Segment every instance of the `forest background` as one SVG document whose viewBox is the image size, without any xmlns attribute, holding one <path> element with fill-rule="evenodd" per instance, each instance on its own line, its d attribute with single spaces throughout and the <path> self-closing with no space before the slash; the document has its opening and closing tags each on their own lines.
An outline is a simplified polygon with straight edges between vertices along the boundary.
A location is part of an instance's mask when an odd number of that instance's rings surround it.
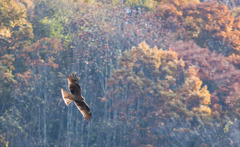
<svg viewBox="0 0 240 147">
<path fill-rule="evenodd" d="M 0 146 L 64 146 L 104 146 L 108 147 L 123 146 L 167 146 L 238 146 L 240 142 L 240 77 L 240 2 L 236 0 L 200 1 L 196 0 L 69 0 L 0 0 L 0 7 Z M 86 122 L 80 113 L 74 105 L 66 106 L 61 97 L 60 88 L 68 89 L 66 76 L 71 73 L 77 73 L 82 90 L 82 94 L 92 110 L 93 118 L 92 122 Z"/>
</svg>

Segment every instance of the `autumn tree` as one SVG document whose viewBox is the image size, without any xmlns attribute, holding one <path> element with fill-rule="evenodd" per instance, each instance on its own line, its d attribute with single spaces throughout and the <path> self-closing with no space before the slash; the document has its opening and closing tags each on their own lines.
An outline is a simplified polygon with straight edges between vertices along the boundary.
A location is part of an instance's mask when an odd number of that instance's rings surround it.
<svg viewBox="0 0 240 147">
<path fill-rule="evenodd" d="M 59 86 L 62 80 L 61 72 L 57 72 L 62 55 L 63 49 L 60 42 L 56 39 L 45 38 L 45 39 L 40 40 L 34 44 L 25 48 L 21 53 L 21 57 L 24 59 L 25 63 L 26 71 L 21 73 L 16 73 L 14 79 L 17 81 L 14 86 L 14 90 L 12 90 L 11 94 L 13 98 L 12 100 L 13 106 L 0 118 L 1 120 L 2 130 L 6 140 L 12 140 L 9 144 L 10 146 L 16 144 L 20 139 L 18 138 L 25 138 L 21 140 L 21 144 L 25 146 L 35 146 L 39 145 L 54 144 L 48 140 L 48 134 L 52 134 L 56 133 L 55 127 L 51 125 L 48 126 L 47 124 L 51 124 L 55 119 L 59 119 L 53 116 L 53 113 L 60 112 L 59 116 L 65 114 L 63 113 L 64 107 L 60 110 L 56 108 L 61 101 L 60 96 L 59 90 L 60 90 Z M 31 141 L 36 138 L 37 138 L 37 141 Z M 30 125 L 33 129 L 28 129 Z M 60 119 L 61 122 L 64 121 Z"/>
<path fill-rule="evenodd" d="M 34 39 L 30 42 L 33 37 L 25 36 L 20 34 L 17 42 L 13 45 L 11 36 L 4 40 L 0 56 L 0 67 L 4 74 L 0 75 L 1 97 L 1 105 L 2 111 L 0 117 L 0 146 L 20 144 L 24 146 L 151 146 L 174 146 L 215 145 L 230 146 L 233 141 L 237 143 L 237 129 L 238 123 L 237 119 L 239 102 L 236 98 L 238 93 L 238 71 L 231 63 L 238 64 L 236 55 L 229 58 L 230 64 L 224 57 L 215 53 L 211 54 L 207 49 L 200 48 L 196 45 L 188 48 L 189 42 L 175 43 L 176 39 L 193 39 L 201 45 L 200 39 L 214 32 L 209 31 L 207 35 L 204 24 L 209 24 L 204 15 L 213 13 L 214 21 L 220 19 L 216 13 L 220 12 L 220 5 L 213 6 L 213 10 L 218 12 L 207 13 L 203 6 L 211 3 L 201 3 L 197 0 L 179 0 L 139 1 L 129 0 L 125 1 L 85 0 L 22 0 L 20 1 L 1 1 L 4 12 L 21 12 L 22 18 L 28 24 L 33 26 Z M 60 89 L 67 89 L 67 83 L 66 76 L 72 72 L 77 74 L 82 90 L 82 94 L 91 108 L 93 115 L 93 120 L 89 123 L 84 121 L 79 111 L 72 105 L 66 107 L 62 99 Z M 225 49 L 230 48 L 227 42 L 221 42 L 226 48 L 210 48 L 210 51 L 224 49 L 231 52 L 226 52 L 225 56 L 230 56 L 236 51 Z M 234 19 L 234 29 L 238 27 L 237 18 L 239 14 L 236 8 L 230 16 Z M 12 32 L 17 31 L 21 32 L 23 28 L 8 26 Z M 198 37 L 194 38 L 194 29 L 191 24 L 199 30 Z M 19 22 L 12 15 L 9 22 Z M 7 19 L 1 21 L 1 27 L 6 25 Z M 203 15 L 204 19 L 200 21 L 193 20 Z M 10 3 L 15 5 L 14 9 L 4 9 L 11 7 Z M 228 16 L 227 9 L 223 9 L 223 13 Z M 163 7 L 155 11 L 154 6 Z M 233 20 L 224 16 L 225 20 Z M 215 35 L 214 41 L 219 39 Z M 213 42 L 216 47 L 218 42 Z M 2 15 L 1 19 L 8 15 Z M 217 21 L 216 25 L 222 21 Z M 144 39 L 146 43 L 141 43 Z M 172 50 L 168 50 L 170 45 Z M 140 44 L 138 47 L 131 48 Z M 154 45 L 161 49 L 157 49 Z"/>
<path fill-rule="evenodd" d="M 180 41 L 176 43 L 171 45 L 170 49 L 177 52 L 179 56 L 184 60 L 187 66 L 191 66 L 194 65 L 199 68 L 198 76 L 203 80 L 204 84 L 208 85 L 208 89 L 211 93 L 211 107 L 216 117 L 223 115 L 229 114 L 231 117 L 231 112 L 238 116 L 239 114 L 239 106 L 240 90 L 239 92 L 240 86 L 240 81 L 239 77 L 240 73 L 240 70 L 235 68 L 231 63 L 229 63 L 223 55 L 219 55 L 215 53 L 211 53 L 208 49 L 199 47 L 193 41 L 187 42 Z"/>
<path fill-rule="evenodd" d="M 160 50 L 155 47 L 151 48 L 144 42 L 137 47 L 133 47 L 130 51 L 126 51 L 120 59 L 120 68 L 115 70 L 108 82 L 108 98 L 112 105 L 112 114 L 111 118 L 120 126 L 124 124 L 126 129 L 121 130 L 118 135 L 126 133 L 131 136 L 132 134 L 135 141 L 131 142 L 126 138 L 127 147 L 130 144 L 134 144 L 151 143 L 155 145 L 159 144 L 161 139 L 157 136 L 151 133 L 155 127 L 162 124 L 163 125 L 169 118 L 180 119 L 193 120 L 194 116 L 207 122 L 212 112 L 209 106 L 210 104 L 210 95 L 206 85 L 202 87 L 202 82 L 197 75 L 197 69 L 193 66 L 186 68 L 183 60 L 179 59 L 176 52 Z M 156 138 L 160 139 L 157 142 Z"/>
<path fill-rule="evenodd" d="M 2 109 L 0 113 L 3 113 L 9 105 L 10 100 L 4 99 L 7 98 L 11 98 L 10 92 L 13 87 L 12 86 L 12 85 L 14 81 L 14 72 L 21 72 L 22 70 L 23 69 L 18 68 L 24 64 L 21 64 L 21 59 L 15 57 L 19 54 L 21 49 L 25 46 L 29 44 L 33 36 L 31 24 L 26 20 L 26 10 L 24 6 L 15 2 L 16 1 L 10 0 L 4 0 L 0 2 L 0 45 L 1 43 L 0 52 L 0 68 L 3 73 L 0 76 L 0 87 L 0 94 L 2 98 L 1 101 L 1 106 Z M 4 103 L 7 105 L 2 105 Z"/>
<path fill-rule="evenodd" d="M 21 120 L 17 119 L 21 116 L 19 109 L 15 109 L 16 107 L 14 101 L 15 100 L 14 93 L 15 86 L 18 82 L 15 76 L 16 73 L 20 73 L 25 71 L 23 60 L 20 55 L 24 47 L 30 44 L 33 37 L 32 29 L 32 25 L 27 21 L 26 10 L 25 6 L 19 3 L 17 3 L 13 0 L 2 0 L 0 3 L 0 72 L 1 70 L 0 79 L 0 102 L 1 102 L 0 106 L 1 108 L 0 113 L 1 141 L 7 146 L 10 140 L 17 136 L 16 140 L 20 140 L 19 137 L 24 134 L 24 131 L 20 124 Z"/>
<path fill-rule="evenodd" d="M 159 10 L 156 14 L 157 17 L 163 18 L 166 22 L 166 27 L 169 28 L 177 33 L 180 39 L 193 39 L 199 46 L 203 47 L 207 47 L 211 50 L 215 50 L 219 53 L 221 53 L 228 58 L 228 60 L 232 62 L 239 69 L 239 60 L 240 50 L 239 46 L 240 41 L 239 34 L 239 17 L 234 17 L 231 12 L 226 5 L 222 4 L 221 5 L 216 2 L 204 2 L 202 3 L 192 3 L 176 4 L 174 3 L 162 5 L 159 6 Z"/>
</svg>

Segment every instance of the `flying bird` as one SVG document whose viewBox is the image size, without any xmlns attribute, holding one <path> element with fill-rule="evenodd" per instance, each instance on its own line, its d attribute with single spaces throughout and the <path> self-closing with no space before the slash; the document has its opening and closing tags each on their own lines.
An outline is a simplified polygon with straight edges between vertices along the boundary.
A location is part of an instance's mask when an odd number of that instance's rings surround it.
<svg viewBox="0 0 240 147">
<path fill-rule="evenodd" d="M 62 96 L 65 103 L 68 106 L 74 101 L 75 104 L 79 110 L 82 114 L 85 120 L 90 121 L 92 118 L 92 114 L 88 105 L 85 101 L 84 97 L 81 94 L 81 88 L 79 84 L 75 74 L 71 74 L 67 76 L 68 82 L 68 86 L 71 93 L 68 92 L 63 89 L 61 89 Z"/>
</svg>

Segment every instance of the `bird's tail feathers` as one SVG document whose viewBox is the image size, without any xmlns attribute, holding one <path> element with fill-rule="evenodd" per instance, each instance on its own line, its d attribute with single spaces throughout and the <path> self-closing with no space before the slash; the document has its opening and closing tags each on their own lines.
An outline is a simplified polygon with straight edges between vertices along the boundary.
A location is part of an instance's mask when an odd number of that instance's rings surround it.
<svg viewBox="0 0 240 147">
<path fill-rule="evenodd" d="M 69 106 L 72 101 L 76 100 L 75 96 L 73 94 L 69 93 L 63 89 L 61 89 L 62 96 L 64 101 L 67 106 Z"/>
</svg>

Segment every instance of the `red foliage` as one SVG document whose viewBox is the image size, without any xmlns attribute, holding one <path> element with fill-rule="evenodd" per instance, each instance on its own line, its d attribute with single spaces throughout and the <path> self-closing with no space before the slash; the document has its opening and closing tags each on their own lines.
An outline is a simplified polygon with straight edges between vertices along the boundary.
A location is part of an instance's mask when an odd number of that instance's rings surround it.
<svg viewBox="0 0 240 147">
<path fill-rule="evenodd" d="M 54 62 L 54 61 L 56 57 L 59 53 L 59 51 L 63 50 L 62 46 L 58 39 L 55 39 L 46 38 L 39 40 L 34 44 L 32 46 L 26 47 L 23 54 L 22 54 L 23 56 L 26 60 L 26 65 L 33 66 L 33 67 L 41 65 L 44 65 L 49 66 L 54 68 L 58 68 L 59 66 L 58 64 Z"/>
<path fill-rule="evenodd" d="M 198 73 L 200 77 L 204 82 L 204 83 L 208 85 L 208 88 L 211 93 L 212 109 L 218 110 L 221 109 L 220 113 L 221 112 L 229 110 L 236 112 L 239 111 L 238 109 L 240 97 L 240 80 L 239 76 L 240 74 L 240 70 L 235 68 L 231 63 L 229 63 L 223 55 L 214 53 L 215 52 L 211 53 L 208 49 L 199 47 L 192 41 L 186 42 L 180 41 L 170 46 L 170 49 L 177 52 L 182 59 L 184 60 L 187 66 L 195 65 L 200 69 Z"/>
<path fill-rule="evenodd" d="M 182 39 L 188 40 L 189 39 L 193 39 L 199 46 L 203 47 L 207 47 L 212 50 L 214 50 L 230 58 L 229 61 L 233 63 L 237 67 L 239 67 L 240 59 L 240 34 L 239 23 L 240 25 L 239 16 L 235 18 L 232 14 L 231 10 L 228 9 L 226 5 L 222 4 L 221 5 L 216 2 L 205 2 L 201 3 L 194 3 L 182 4 L 178 5 L 170 4 L 160 5 L 158 11 L 154 16 L 159 17 L 166 21 L 166 27 L 172 30 Z M 236 54 L 238 56 L 233 56 Z"/>
</svg>

